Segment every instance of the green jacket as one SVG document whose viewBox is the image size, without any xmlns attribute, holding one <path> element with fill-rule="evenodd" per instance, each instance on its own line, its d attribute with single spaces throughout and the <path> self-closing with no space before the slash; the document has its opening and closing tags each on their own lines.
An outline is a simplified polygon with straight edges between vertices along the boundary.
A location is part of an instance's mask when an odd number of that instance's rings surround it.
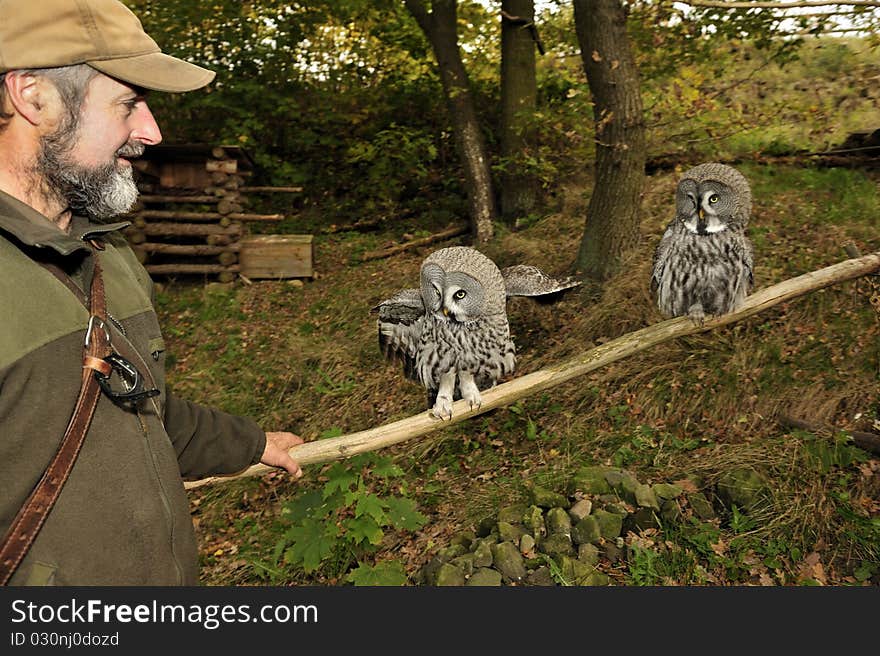
<svg viewBox="0 0 880 656">
<path fill-rule="evenodd" d="M 56 451 L 73 410 L 81 382 L 83 343 L 90 313 L 76 295 L 38 261 L 52 261 L 62 267 L 83 290 L 88 291 L 94 264 L 86 239 L 97 239 L 105 248 L 97 253 L 102 266 L 113 347 L 149 377 L 162 394 L 140 401 L 135 410 L 122 408 L 102 393 L 78 459 L 40 533 L 11 580 L 12 585 L 194 585 L 198 583 L 197 545 L 183 480 L 239 471 L 259 461 L 265 447 L 265 434 L 253 421 L 202 407 L 167 393 L 164 377 L 165 348 L 152 301 L 152 282 L 118 231 L 127 223 L 100 225 L 75 216 L 69 236 L 31 208 L 0 191 L 0 306 L 3 312 L 0 348 L 0 536 L 4 534 Z"/>
</svg>

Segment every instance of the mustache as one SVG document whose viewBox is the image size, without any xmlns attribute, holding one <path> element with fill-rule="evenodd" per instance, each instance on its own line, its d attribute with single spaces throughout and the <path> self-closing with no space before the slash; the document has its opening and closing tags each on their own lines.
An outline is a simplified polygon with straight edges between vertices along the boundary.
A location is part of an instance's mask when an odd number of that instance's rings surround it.
<svg viewBox="0 0 880 656">
<path fill-rule="evenodd" d="M 145 145 L 138 142 L 131 141 L 123 145 L 116 153 L 116 157 L 139 157 L 145 152 Z"/>
</svg>

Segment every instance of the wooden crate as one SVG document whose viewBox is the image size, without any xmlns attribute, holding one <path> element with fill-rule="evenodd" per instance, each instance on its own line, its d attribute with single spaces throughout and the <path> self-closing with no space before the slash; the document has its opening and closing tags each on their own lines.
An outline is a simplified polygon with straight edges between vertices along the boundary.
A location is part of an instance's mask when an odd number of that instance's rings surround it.
<svg viewBox="0 0 880 656">
<path fill-rule="evenodd" d="M 312 235 L 272 234 L 268 235 L 255 235 L 242 238 L 239 256 L 240 262 L 240 274 L 248 278 L 312 278 L 314 274 L 313 267 L 313 252 Z"/>
</svg>

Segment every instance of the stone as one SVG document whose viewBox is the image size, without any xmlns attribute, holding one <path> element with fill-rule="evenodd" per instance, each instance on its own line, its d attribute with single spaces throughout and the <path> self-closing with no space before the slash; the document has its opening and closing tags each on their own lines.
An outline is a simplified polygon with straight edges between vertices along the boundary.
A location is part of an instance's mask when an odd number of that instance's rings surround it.
<svg viewBox="0 0 880 656">
<path fill-rule="evenodd" d="M 574 490 L 580 491 L 587 494 L 605 494 L 610 492 L 611 488 L 605 476 L 609 468 L 601 466 L 587 466 L 577 470 L 573 476 L 570 487 Z"/>
<path fill-rule="evenodd" d="M 592 507 L 592 501 L 589 499 L 581 499 L 571 506 L 568 511 L 573 523 L 576 523 L 591 513 Z"/>
<path fill-rule="evenodd" d="M 568 499 L 563 495 L 538 485 L 530 481 L 526 481 L 525 486 L 530 496 L 533 505 L 543 508 L 563 507 L 568 506 Z"/>
<path fill-rule="evenodd" d="M 570 536 L 572 526 L 571 519 L 567 511 L 560 507 L 555 507 L 548 510 L 546 514 L 545 521 L 548 534 L 551 535 L 560 533 L 565 535 Z"/>
<path fill-rule="evenodd" d="M 474 570 L 474 556 L 471 552 L 457 557 L 448 562 L 457 567 L 464 573 L 465 577 L 470 576 Z"/>
<path fill-rule="evenodd" d="M 509 541 L 518 543 L 520 539 L 527 531 L 522 525 L 499 521 L 497 526 L 499 538 L 500 541 Z"/>
<path fill-rule="evenodd" d="M 476 586 L 497 587 L 502 585 L 502 574 L 496 570 L 489 568 L 481 568 L 474 571 L 474 572 L 467 581 L 465 585 L 470 586 Z"/>
<path fill-rule="evenodd" d="M 636 490 L 640 484 L 636 478 L 631 473 L 622 470 L 620 471 L 613 471 L 606 474 L 606 479 L 613 490 L 617 492 L 623 499 L 630 503 L 636 503 Z"/>
<path fill-rule="evenodd" d="M 450 563 L 444 563 L 440 568 L 437 574 L 436 586 L 461 586 L 465 585 L 465 574 L 460 568 Z"/>
<path fill-rule="evenodd" d="M 682 488 L 673 484 L 663 483 L 653 484 L 652 488 L 657 499 L 662 503 L 662 502 L 677 498 L 683 494 Z"/>
<path fill-rule="evenodd" d="M 626 529 L 636 532 L 642 531 L 651 528 L 660 528 L 660 523 L 657 514 L 652 508 L 639 508 L 636 512 L 628 516 L 625 522 Z"/>
<path fill-rule="evenodd" d="M 735 505 L 744 511 L 752 511 L 769 500 L 769 489 L 763 476 L 754 469 L 750 468 L 738 468 L 723 472 L 717 483 L 717 493 L 722 502 L 729 508 Z"/>
<path fill-rule="evenodd" d="M 507 579 L 517 582 L 521 580 L 526 572 L 524 562 L 517 546 L 513 542 L 505 541 L 492 546 L 492 554 L 495 568 L 499 570 Z"/>
<path fill-rule="evenodd" d="M 605 556 L 612 564 L 616 564 L 622 562 L 624 558 L 624 550 L 614 542 L 607 542 L 603 547 Z"/>
<path fill-rule="evenodd" d="M 621 535 L 623 524 L 623 516 L 603 510 L 596 510 L 592 515 L 598 523 L 601 536 L 607 539 L 613 539 Z"/>
<path fill-rule="evenodd" d="M 530 534 L 526 534 L 521 537 L 519 544 L 521 554 L 526 558 L 533 557 L 535 554 L 536 542 L 534 537 Z"/>
<path fill-rule="evenodd" d="M 584 564 L 594 566 L 599 563 L 599 551 L 598 547 L 590 543 L 579 544 L 577 559 Z"/>
<path fill-rule="evenodd" d="M 590 585 L 589 580 L 596 571 L 594 567 L 569 557 L 564 556 L 555 560 L 559 565 L 563 579 L 569 585 L 574 585 L 578 586 L 585 585 Z"/>
<path fill-rule="evenodd" d="M 539 567 L 528 574 L 524 582 L 528 585 L 533 586 L 555 586 L 557 585 L 548 566 L 544 565 L 544 566 Z"/>
<path fill-rule="evenodd" d="M 572 529 L 571 537 L 573 542 L 578 545 L 588 543 L 598 542 L 601 537 L 601 531 L 597 518 L 591 515 L 584 518 L 575 525 Z"/>
<path fill-rule="evenodd" d="M 653 510 L 660 511 L 660 505 L 654 492 L 650 485 L 643 484 L 638 484 L 636 487 L 634 492 L 636 504 L 641 507 L 655 509 Z"/>
<path fill-rule="evenodd" d="M 703 520 L 708 520 L 716 518 L 715 512 L 711 503 L 703 493 L 699 492 L 688 493 L 686 496 L 689 504 L 697 517 Z"/>
<path fill-rule="evenodd" d="M 473 553 L 474 559 L 473 561 L 474 567 L 479 568 L 490 567 L 493 563 L 493 558 L 491 549 L 491 545 L 497 543 L 488 537 L 477 541 Z"/>
<path fill-rule="evenodd" d="M 459 544 L 450 544 L 450 545 L 440 550 L 437 555 L 443 562 L 447 562 L 458 556 L 462 555 L 467 552 L 467 549 L 463 546 Z"/>
<path fill-rule="evenodd" d="M 664 523 L 669 524 L 677 524 L 681 522 L 684 516 L 680 505 L 676 498 L 665 500 L 661 506 L 661 511 L 660 516 Z"/>
<path fill-rule="evenodd" d="M 474 531 L 467 530 L 456 534 L 450 539 L 450 544 L 459 544 L 469 550 L 471 547 L 473 542 L 476 538 Z"/>
<path fill-rule="evenodd" d="M 546 528 L 543 510 L 534 504 L 528 507 L 521 520 L 523 524 L 531 533 L 535 537 L 542 537 L 546 532 Z"/>
<path fill-rule="evenodd" d="M 552 557 L 563 556 L 571 556 L 575 553 L 571 538 L 569 535 L 558 533 L 548 535 L 539 545 L 540 551 Z"/>
<path fill-rule="evenodd" d="M 527 510 L 527 506 L 523 504 L 515 504 L 517 505 L 507 506 L 499 510 L 497 516 L 497 521 L 499 522 L 503 521 L 512 524 L 520 523 L 524 514 Z"/>
</svg>

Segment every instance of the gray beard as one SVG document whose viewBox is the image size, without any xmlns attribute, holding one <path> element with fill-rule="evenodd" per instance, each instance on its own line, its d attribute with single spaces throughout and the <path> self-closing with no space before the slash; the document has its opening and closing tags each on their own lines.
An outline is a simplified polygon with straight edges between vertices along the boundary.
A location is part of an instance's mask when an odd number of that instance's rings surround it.
<svg viewBox="0 0 880 656">
<path fill-rule="evenodd" d="M 35 167 L 35 172 L 44 182 L 45 193 L 59 200 L 77 214 L 84 215 L 96 221 L 105 221 L 130 210 L 137 199 L 138 191 L 130 165 L 119 169 L 116 161 L 90 168 L 71 161 L 70 153 L 76 136 L 76 130 L 65 130 L 63 125 L 57 132 L 42 139 L 41 148 Z M 136 142 L 129 142 L 117 151 L 116 155 L 135 156 L 142 154 L 144 146 Z"/>
</svg>

